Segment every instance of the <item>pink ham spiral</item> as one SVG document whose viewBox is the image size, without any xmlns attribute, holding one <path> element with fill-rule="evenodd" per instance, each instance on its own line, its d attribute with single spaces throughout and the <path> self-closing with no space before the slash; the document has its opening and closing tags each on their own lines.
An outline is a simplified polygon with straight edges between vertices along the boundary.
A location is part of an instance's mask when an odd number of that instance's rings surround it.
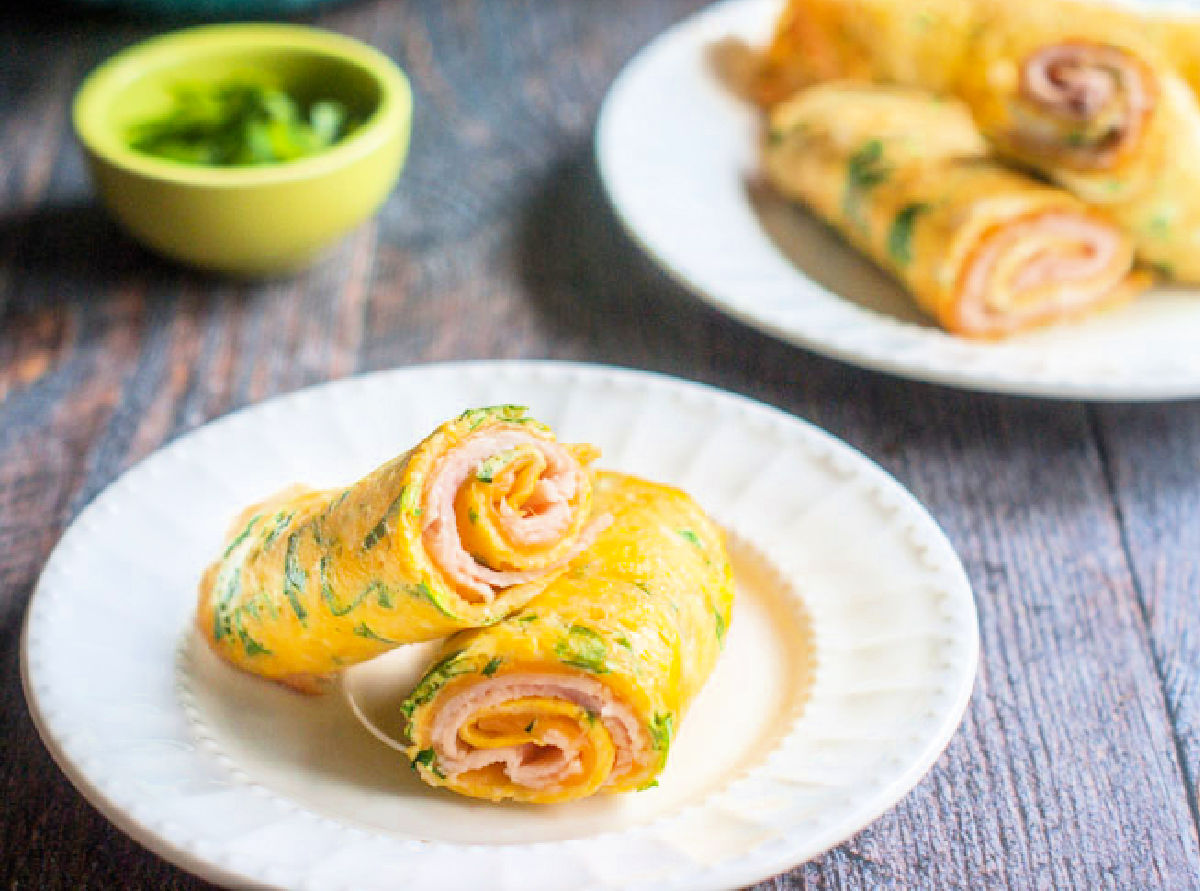
<svg viewBox="0 0 1200 891">
<path fill-rule="evenodd" d="M 1023 121 L 1019 139 L 1034 149 L 1050 149 L 1080 169 L 1109 169 L 1122 155 L 1140 142 L 1156 100 L 1153 75 L 1141 60 L 1119 47 L 1083 42 L 1064 42 L 1043 47 L 1028 57 L 1021 67 L 1020 97 L 1038 113 L 1038 117 Z"/>
<path fill-rule="evenodd" d="M 513 673 L 470 685 L 449 698 L 437 711 L 431 734 L 440 769 L 451 777 L 494 764 L 504 764 L 504 772 L 512 782 L 530 789 L 544 790 L 555 786 L 581 770 L 578 742 L 558 733 L 548 734 L 541 746 L 532 743 L 491 749 L 475 749 L 463 743 L 458 736 L 459 729 L 477 712 L 505 702 L 530 697 L 557 698 L 580 706 L 596 714 L 603 723 L 613 742 L 615 750 L 614 765 L 605 785 L 615 784 L 636 764 L 646 763 L 654 757 L 650 739 L 629 706 L 616 698 L 607 686 L 588 676 L 545 673 Z"/>
<path fill-rule="evenodd" d="M 503 571 L 484 566 L 465 550 L 458 531 L 454 504 L 458 491 L 486 460 L 507 451 L 523 447 L 538 450 L 545 462 L 545 469 L 520 513 L 504 501 L 499 508 L 500 533 L 514 546 L 551 544 L 567 532 L 571 524 L 574 507 L 572 500 L 585 482 L 585 471 L 568 448 L 561 444 L 520 429 L 492 428 L 474 434 L 446 453 L 436 465 L 425 488 L 423 504 L 423 542 L 432 560 L 464 597 L 490 603 L 498 590 L 533 581 L 563 566 L 589 546 L 612 519 L 604 515 L 590 519 L 569 551 L 552 565 L 526 571 Z"/>
<path fill-rule="evenodd" d="M 1038 213 L 996 228 L 981 241 L 966 266 L 961 280 L 960 321 L 963 330 L 983 336 L 1003 334 L 1036 324 L 1037 320 L 1060 318 L 1114 298 L 1124 287 L 1132 260 L 1130 245 L 1111 224 L 1086 214 L 1066 212 Z"/>
</svg>

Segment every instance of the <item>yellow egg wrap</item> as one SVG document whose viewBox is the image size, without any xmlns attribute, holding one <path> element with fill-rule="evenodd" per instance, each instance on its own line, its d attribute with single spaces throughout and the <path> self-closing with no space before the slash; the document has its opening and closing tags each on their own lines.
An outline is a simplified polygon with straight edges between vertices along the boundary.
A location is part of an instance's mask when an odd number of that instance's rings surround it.
<svg viewBox="0 0 1200 891">
<path fill-rule="evenodd" d="M 1000 155 L 1025 164 L 1108 213 L 1131 235 L 1139 258 L 1166 276 L 1200 282 L 1200 105 L 1190 86 L 1170 62 L 1169 54 L 1142 30 L 1119 16 L 1087 14 L 1083 7 L 1050 3 L 994 10 L 971 49 L 972 64 L 964 69 L 957 93 L 969 105 L 978 126 Z M 1111 86 L 1103 89 L 1104 101 L 1091 111 L 1046 109 L 1031 100 L 1023 86 L 1024 73 L 1037 54 L 1057 49 L 1092 61 L 1078 65 L 1075 77 L 1109 79 Z"/>
<path fill-rule="evenodd" d="M 957 97 L 967 104 L 979 129 L 999 154 L 1036 170 L 1090 204 L 1101 208 L 1131 236 L 1138 256 L 1162 274 L 1186 281 L 1200 281 L 1200 132 L 1200 17 L 1144 14 L 1110 5 L 1069 0 L 790 0 L 760 63 L 755 93 L 762 105 L 774 106 L 808 85 L 843 79 L 899 84 Z M 1056 68 L 1052 87 L 1071 99 L 1062 112 L 1030 100 L 1026 74 L 1032 59 L 1061 47 L 1085 62 Z"/>
<path fill-rule="evenodd" d="M 1133 250 L 1111 222 L 1066 192 L 999 165 L 987 158 L 987 147 L 962 103 L 904 87 L 836 82 L 810 87 L 772 109 L 763 160 L 769 181 L 785 195 L 804 202 L 859 249 L 901 282 L 925 312 L 950 332 L 979 337 L 997 337 L 1106 306 L 1130 296 L 1145 283 L 1129 276 Z M 1118 247 L 1104 266 L 1091 271 L 1088 279 L 1033 287 L 1022 284 L 1025 265 L 1060 252 L 1069 260 L 1083 247 L 1042 220 L 1047 214 L 1101 228 Z M 970 275 L 990 242 L 1014 232 L 1012 243 L 998 260 L 989 264 L 984 291 L 970 287 Z M 1092 299 L 1067 307 L 1059 300 L 1065 286 L 1092 289 Z"/>
<path fill-rule="evenodd" d="M 670 744 L 687 709 L 716 664 L 730 620 L 734 587 L 721 532 L 690 497 L 676 489 L 617 473 L 600 472 L 595 482 L 595 510 L 613 515 L 613 524 L 525 609 L 497 625 L 454 635 L 402 707 L 408 719 L 409 758 L 423 781 L 476 798 L 549 804 L 581 798 L 599 791 L 622 792 L 650 785 L 664 766 Z M 470 759 L 498 758 L 506 752 L 516 766 L 498 760 L 472 769 L 460 769 Z M 548 769 L 553 775 L 522 783 L 521 771 Z"/>
<path fill-rule="evenodd" d="M 763 52 L 754 93 L 760 102 L 768 107 L 786 99 L 803 87 L 834 80 L 849 80 L 909 85 L 940 93 L 952 92 L 969 61 L 969 49 L 985 5 L 977 0 L 790 0 L 777 24 L 772 41 Z"/>
<path fill-rule="evenodd" d="M 591 472 L 585 469 L 598 453 L 592 446 L 559 446 L 552 432 L 515 405 L 471 410 L 441 426 L 410 452 L 391 460 L 348 488 L 318 491 L 295 486 L 245 510 L 232 526 L 222 555 L 206 571 L 200 584 L 196 624 L 218 655 L 243 670 L 311 692 L 320 691 L 325 676 L 402 644 L 439 638 L 456 631 L 496 622 L 523 606 L 564 570 L 592 513 Z M 428 548 L 427 527 L 431 481 L 459 449 L 478 449 L 483 437 L 521 442 L 475 465 L 454 496 L 453 517 L 461 543 L 479 565 L 493 570 L 522 572 L 536 577 L 481 597 L 449 576 Z M 569 499 L 569 524 L 554 539 L 533 544 L 507 539 L 500 516 L 505 511 L 520 514 L 545 466 L 541 448 L 563 449 L 578 466 L 579 484 Z"/>
</svg>

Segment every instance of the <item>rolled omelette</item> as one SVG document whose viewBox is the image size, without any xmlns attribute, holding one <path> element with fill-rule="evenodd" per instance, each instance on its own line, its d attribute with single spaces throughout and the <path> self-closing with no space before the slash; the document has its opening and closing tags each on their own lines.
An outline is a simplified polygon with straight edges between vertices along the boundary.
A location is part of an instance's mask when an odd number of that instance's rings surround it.
<svg viewBox="0 0 1200 891">
<path fill-rule="evenodd" d="M 760 103 L 770 107 L 788 98 L 804 87 L 836 80 L 848 80 L 906 85 L 944 94 L 953 92 L 969 60 L 970 44 L 988 7 L 980 0 L 789 0 L 776 26 L 771 43 L 763 52 L 753 92 Z"/>
<path fill-rule="evenodd" d="M 1138 257 L 1166 276 L 1188 281 L 1200 280 L 1200 130 L 1200 18 L 1140 15 L 1127 9 L 1072 0 L 790 0 L 761 63 L 755 92 L 762 104 L 773 106 L 801 87 L 840 79 L 899 84 L 957 96 L 967 103 L 979 129 L 999 153 L 1050 178 L 1090 204 L 1103 207 L 1133 240 Z"/>
<path fill-rule="evenodd" d="M 980 129 L 1002 155 L 1035 169 L 1091 204 L 1104 208 L 1132 236 L 1138 257 L 1169 277 L 1200 282 L 1200 105 L 1185 79 L 1169 64 L 1169 56 L 1137 30 L 1105 15 L 1081 16 L 1078 5 L 1049 3 L 996 11 L 971 48 L 972 64 L 964 69 L 957 93 L 967 102 Z"/>
<path fill-rule="evenodd" d="M 223 554 L 206 570 L 199 587 L 197 626 L 219 655 L 239 668 L 307 692 L 320 692 L 328 675 L 402 644 L 435 639 L 457 631 L 499 621 L 542 592 L 597 535 L 609 519 L 592 511 L 592 474 L 588 466 L 599 454 L 592 446 L 559 444 L 552 432 L 517 405 L 472 409 L 439 427 L 417 446 L 345 489 L 313 490 L 297 485 L 245 510 L 231 528 Z"/>
<path fill-rule="evenodd" d="M 600 472 L 595 482 L 595 510 L 613 516 L 613 524 L 523 611 L 495 626 L 455 634 L 401 707 L 407 717 L 408 757 L 423 781 L 475 798 L 539 803 L 565 802 L 597 793 L 630 791 L 655 783 L 684 714 L 716 664 L 731 617 L 734 584 L 721 532 L 688 495 L 674 488 L 615 473 Z"/>
<path fill-rule="evenodd" d="M 993 338 L 1080 315 L 1129 298 L 1147 283 L 1145 275 L 1131 272 L 1133 256 L 1130 241 L 1107 217 L 1066 192 L 992 162 L 967 110 L 958 102 L 908 88 L 849 83 L 830 83 L 808 88 L 772 110 L 764 153 L 767 177 L 783 194 L 804 202 L 860 250 L 901 281 L 920 307 L 949 332 L 980 338 Z"/>
</svg>

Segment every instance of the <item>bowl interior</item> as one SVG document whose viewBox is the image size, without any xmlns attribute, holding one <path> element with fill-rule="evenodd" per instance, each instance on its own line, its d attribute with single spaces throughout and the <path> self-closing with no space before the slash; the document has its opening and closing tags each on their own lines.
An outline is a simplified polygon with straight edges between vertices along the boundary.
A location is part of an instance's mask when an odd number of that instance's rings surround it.
<svg viewBox="0 0 1200 891">
<path fill-rule="evenodd" d="M 196 87 L 242 79 L 279 87 L 304 105 L 320 99 L 338 100 L 360 123 L 354 135 L 360 132 L 385 101 L 386 81 L 377 68 L 390 62 L 372 59 L 373 51 L 335 35 L 284 26 L 216 26 L 177 33 L 129 50 L 95 72 L 81 90 L 76 108 L 76 123 L 81 139 L 100 154 L 129 163 L 160 162 L 130 148 L 130 132 L 138 125 L 171 112 L 180 87 Z"/>
</svg>

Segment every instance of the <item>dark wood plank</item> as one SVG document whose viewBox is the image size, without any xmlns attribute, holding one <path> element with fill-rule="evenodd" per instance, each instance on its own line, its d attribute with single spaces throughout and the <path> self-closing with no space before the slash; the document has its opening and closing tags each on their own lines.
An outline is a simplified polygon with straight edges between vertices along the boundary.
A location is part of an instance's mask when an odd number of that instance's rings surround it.
<svg viewBox="0 0 1200 891">
<path fill-rule="evenodd" d="M 1196 638 L 1197 597 L 1200 592 L 1200 402 L 1154 406 L 1097 406 L 1094 416 L 1122 527 L 1123 542 L 1133 570 L 1139 604 L 1150 632 L 1152 650 L 1173 724 L 1193 816 L 1200 821 L 1196 790 L 1200 781 L 1200 642 Z"/>
<path fill-rule="evenodd" d="M 547 0 L 370 0 L 337 7 L 310 20 L 368 39 L 402 61 L 417 86 L 416 140 L 402 185 L 378 216 L 311 271 L 294 279 L 255 285 L 215 280 L 157 261 L 123 238 L 93 205 L 65 117 L 72 86 L 90 65 L 156 27 L 110 15 L 85 18 L 53 7 L 0 15 L 0 419 L 0 801 L 0 888 L 199 888 L 205 885 L 141 850 L 93 811 L 52 766 L 25 713 L 17 671 L 19 621 L 38 571 L 66 522 L 116 475 L 160 444 L 230 409 L 319 381 L 417 361 L 485 357 L 565 357 L 655 369 L 741 391 L 813 420 L 880 460 L 930 506 L 962 554 L 978 592 L 983 647 L 980 681 L 964 726 L 929 777 L 901 805 L 844 845 L 763 888 L 1200 887 L 1194 790 L 1199 756 L 1195 714 L 1200 663 L 1188 632 L 1188 594 L 1196 591 L 1197 462 L 1200 422 L 1196 407 L 1099 409 L 962 394 L 859 372 L 776 343 L 705 309 L 669 281 L 624 236 L 605 203 L 591 156 L 591 130 L 599 102 L 620 65 L 650 36 L 702 4 L 699 0 L 610 0 L 604 4 Z"/>
</svg>

